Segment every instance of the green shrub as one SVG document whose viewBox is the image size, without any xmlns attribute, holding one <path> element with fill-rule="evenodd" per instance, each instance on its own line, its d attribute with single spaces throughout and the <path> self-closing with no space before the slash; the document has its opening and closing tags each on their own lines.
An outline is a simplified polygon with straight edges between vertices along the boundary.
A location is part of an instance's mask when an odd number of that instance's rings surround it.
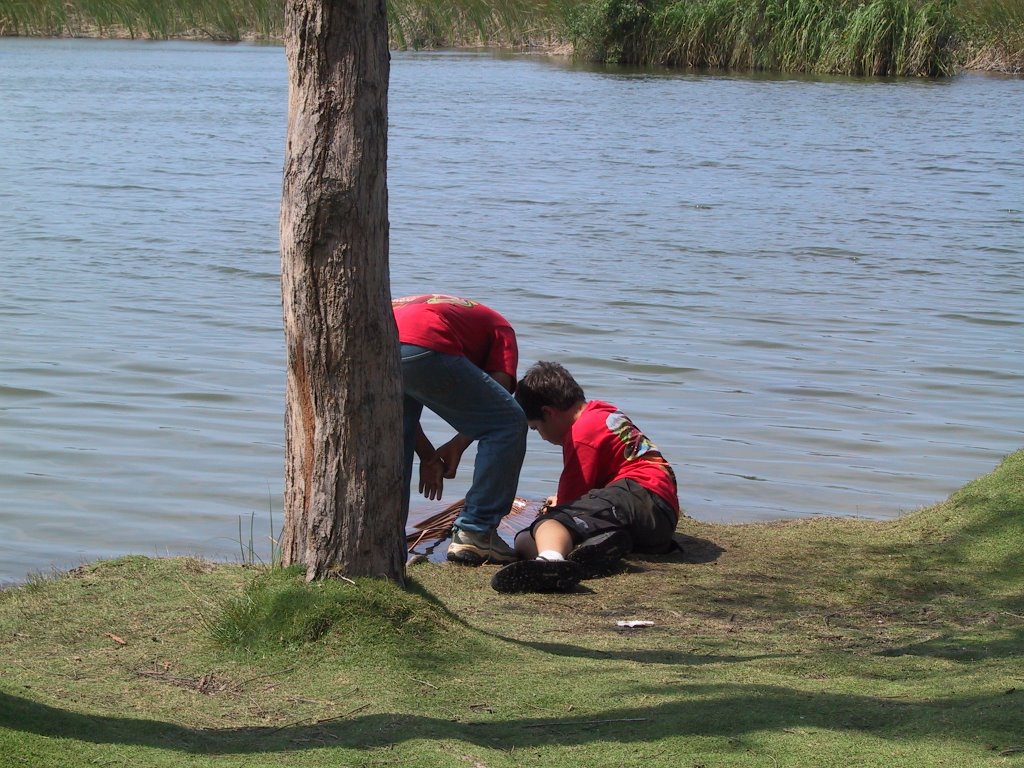
<svg viewBox="0 0 1024 768">
<path fill-rule="evenodd" d="M 569 16 L 569 37 L 572 42 L 576 55 L 587 59 L 612 63 L 633 64 L 643 63 L 649 56 L 645 54 L 652 17 L 652 8 L 649 0 L 597 0 L 597 2 L 583 4 L 573 9 Z"/>
</svg>

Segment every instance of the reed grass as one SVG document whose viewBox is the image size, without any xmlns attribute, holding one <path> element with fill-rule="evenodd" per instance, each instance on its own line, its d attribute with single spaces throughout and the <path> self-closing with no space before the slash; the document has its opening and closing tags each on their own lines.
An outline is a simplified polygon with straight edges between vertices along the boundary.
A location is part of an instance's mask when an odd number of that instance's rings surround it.
<svg viewBox="0 0 1024 768">
<path fill-rule="evenodd" d="M 965 68 L 994 70 L 1015 74 L 1024 73 L 1024 0 L 960 0 L 957 7 L 962 39 L 960 46 Z"/>
<path fill-rule="evenodd" d="M 485 46 L 555 50 L 596 62 L 750 71 L 759 70 L 875 76 L 944 76 L 966 68 L 1024 72 L 1024 0 L 387 0 L 391 47 L 407 49 Z M 129 37 L 281 41 L 284 27 L 284 0 L 0 0 L 0 35 Z"/>
<path fill-rule="evenodd" d="M 958 67 L 951 45 L 956 27 L 948 2 L 928 0 L 873 0 L 861 3 L 820 0 L 681 0 L 647 12 L 645 19 L 640 13 L 625 38 L 642 41 L 613 48 L 606 41 L 610 35 L 582 29 L 576 47 L 592 50 L 595 58 L 610 57 L 626 64 L 659 64 L 676 67 L 828 73 L 879 76 L 932 76 L 952 74 Z M 612 15 L 603 29 L 616 30 L 621 17 Z M 589 23 L 600 25 L 600 19 L 591 18 Z M 619 0 L 605 0 L 606 7 Z"/>
<path fill-rule="evenodd" d="M 246 567 L 266 566 L 272 568 L 282 568 L 281 534 L 275 535 L 274 517 L 272 504 L 268 498 L 268 526 L 269 560 L 265 563 L 259 553 L 262 548 L 257 545 L 257 539 L 255 533 L 255 513 L 250 514 L 248 537 L 247 542 L 243 534 L 243 518 L 239 515 L 238 522 L 238 540 L 241 559 L 240 562 Z"/>
<path fill-rule="evenodd" d="M 566 18 L 579 0 L 388 0 L 390 37 L 394 47 L 409 49 L 467 46 L 542 47 L 557 46 L 565 42 Z"/>
<path fill-rule="evenodd" d="M 160 39 L 175 38 L 198 38 L 225 41 L 236 41 L 244 39 L 280 39 L 283 34 L 283 0 L 66 0 L 0 0 L 0 34 L 35 36 L 88 36 Z"/>
</svg>

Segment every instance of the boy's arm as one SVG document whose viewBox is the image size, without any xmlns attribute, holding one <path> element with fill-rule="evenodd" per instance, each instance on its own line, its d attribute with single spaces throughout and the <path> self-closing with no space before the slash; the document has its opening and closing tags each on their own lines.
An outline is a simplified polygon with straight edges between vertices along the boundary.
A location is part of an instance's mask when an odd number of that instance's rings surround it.
<svg viewBox="0 0 1024 768">
<path fill-rule="evenodd" d="M 444 477 L 450 479 L 454 478 L 462 456 L 472 442 L 472 439 L 460 434 L 456 434 L 453 438 L 439 448 L 436 453 L 443 465 L 444 473 Z"/>
<path fill-rule="evenodd" d="M 513 377 L 506 373 L 501 371 L 492 371 L 488 373 L 491 377 L 505 388 L 510 393 L 514 391 L 515 383 Z"/>
<path fill-rule="evenodd" d="M 441 499 L 443 488 L 443 479 L 445 471 L 445 465 L 443 460 L 423 431 L 421 425 L 417 424 L 416 430 L 415 451 L 420 460 L 420 467 L 419 492 L 429 499 Z"/>
</svg>

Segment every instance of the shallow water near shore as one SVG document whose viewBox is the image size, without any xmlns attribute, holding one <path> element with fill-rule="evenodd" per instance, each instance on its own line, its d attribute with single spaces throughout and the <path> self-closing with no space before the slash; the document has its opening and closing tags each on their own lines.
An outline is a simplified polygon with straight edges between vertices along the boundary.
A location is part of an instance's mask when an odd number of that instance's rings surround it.
<svg viewBox="0 0 1024 768">
<path fill-rule="evenodd" d="M 1024 158 L 1018 148 L 1024 81 L 980 76 L 934 81 L 786 78 L 595 70 L 544 57 L 441 52 L 392 54 L 389 165 L 392 287 L 395 295 L 437 290 L 479 298 L 503 312 L 518 329 L 523 367 L 536 359 L 559 359 L 577 375 L 589 396 L 613 401 L 633 417 L 677 467 L 682 505 L 696 519 L 732 522 L 823 515 L 887 518 L 938 500 L 1024 443 Z M 250 45 L 2 39 L 0 43 L 0 259 L 0 583 L 22 579 L 27 573 L 130 552 L 240 558 L 249 542 L 266 558 L 270 525 L 281 526 L 284 383 L 277 229 L 286 106 L 286 70 L 282 48 Z M 553 491 L 560 465 L 557 451 L 532 435 L 519 493 L 537 499 Z M 465 490 L 466 465 L 444 498 L 453 501 Z M 420 500 L 414 515 L 444 506 Z"/>
</svg>

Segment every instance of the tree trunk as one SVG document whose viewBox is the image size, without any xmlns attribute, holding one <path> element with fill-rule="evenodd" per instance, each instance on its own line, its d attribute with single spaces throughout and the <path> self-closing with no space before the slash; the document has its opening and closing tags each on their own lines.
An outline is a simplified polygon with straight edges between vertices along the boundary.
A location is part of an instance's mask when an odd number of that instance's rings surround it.
<svg viewBox="0 0 1024 768">
<path fill-rule="evenodd" d="M 385 577 L 404 583 L 405 552 L 402 507 L 401 392 L 397 337 L 390 303 L 386 172 L 389 63 L 385 0 L 286 0 L 286 50 L 289 73 L 289 107 L 281 218 L 282 297 L 287 352 L 285 500 L 282 551 L 284 564 L 303 563 L 309 580 L 332 575 Z"/>
</svg>

